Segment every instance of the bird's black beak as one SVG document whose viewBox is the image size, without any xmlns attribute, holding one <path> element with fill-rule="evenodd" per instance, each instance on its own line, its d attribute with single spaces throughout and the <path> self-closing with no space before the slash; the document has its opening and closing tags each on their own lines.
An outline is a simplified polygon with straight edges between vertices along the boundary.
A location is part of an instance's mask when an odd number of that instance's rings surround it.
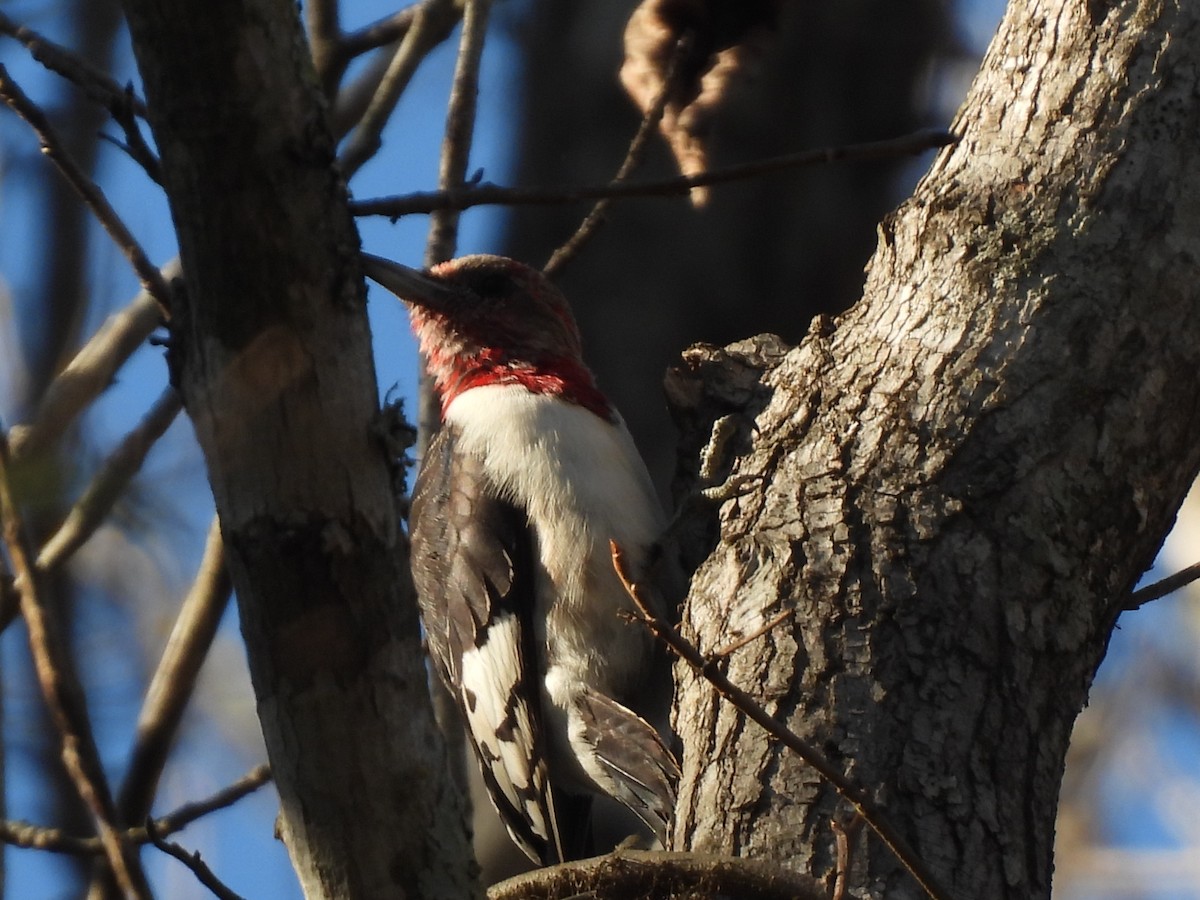
<svg viewBox="0 0 1200 900">
<path fill-rule="evenodd" d="M 453 304 L 462 302 L 462 292 L 430 277 L 423 272 L 371 254 L 362 253 L 361 257 L 364 274 L 406 302 L 436 310 L 442 310 Z"/>
</svg>

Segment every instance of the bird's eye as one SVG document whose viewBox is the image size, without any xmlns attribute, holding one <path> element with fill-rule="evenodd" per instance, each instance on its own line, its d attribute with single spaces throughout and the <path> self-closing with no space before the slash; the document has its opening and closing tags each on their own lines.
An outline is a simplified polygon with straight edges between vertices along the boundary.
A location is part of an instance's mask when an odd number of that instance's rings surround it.
<svg viewBox="0 0 1200 900">
<path fill-rule="evenodd" d="M 513 280 L 503 273 L 497 272 L 474 272 L 467 285 L 480 298 L 490 298 L 503 299 L 512 293 L 514 287 Z"/>
</svg>

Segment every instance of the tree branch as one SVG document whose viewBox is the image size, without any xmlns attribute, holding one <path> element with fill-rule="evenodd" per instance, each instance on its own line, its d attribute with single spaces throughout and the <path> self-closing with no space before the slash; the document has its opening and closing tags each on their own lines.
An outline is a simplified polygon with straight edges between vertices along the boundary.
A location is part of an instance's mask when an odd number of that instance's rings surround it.
<svg viewBox="0 0 1200 900">
<path fill-rule="evenodd" d="M 227 887 L 202 860 L 200 852 L 189 852 L 177 843 L 166 841 L 157 832 L 152 822 L 147 822 L 147 828 L 150 843 L 163 852 L 177 859 L 190 869 L 199 881 L 221 900 L 245 900 L 241 896 Z"/>
<path fill-rule="evenodd" d="M 24 822 L 0 820 L 0 843 L 58 854 L 86 856 L 104 854 L 105 848 L 102 839 L 67 834 L 60 829 L 43 827 Z M 205 799 L 184 805 L 153 822 L 154 829 L 159 836 L 169 836 L 204 816 L 228 807 L 257 790 L 271 780 L 269 766 L 263 765 L 255 768 L 236 782 Z M 144 825 L 121 831 L 123 839 L 134 846 L 150 842 L 148 828 Z"/>
<path fill-rule="evenodd" d="M 463 17 L 463 29 L 447 113 L 439 171 L 438 185 L 441 191 L 451 193 L 461 190 L 466 177 L 476 116 L 479 70 L 492 0 L 468 0 Z M 459 210 L 446 208 L 436 211 L 432 218 L 424 263 L 429 266 L 450 259 L 456 251 Z"/>
<path fill-rule="evenodd" d="M 37 557 L 36 566 L 41 571 L 49 571 L 67 559 L 87 541 L 104 520 L 132 478 L 140 469 L 149 451 L 176 418 L 182 407 L 181 400 L 173 388 L 167 387 L 135 428 L 127 434 L 120 444 L 109 456 L 71 509 L 60 527 L 43 546 Z"/>
<path fill-rule="evenodd" d="M 1187 585 L 1200 579 L 1200 563 L 1196 563 L 1158 581 L 1134 591 L 1127 597 L 1122 607 L 1125 611 L 1135 610 L 1148 603 L 1166 596 Z"/>
<path fill-rule="evenodd" d="M 12 110 L 29 124 L 37 136 L 43 152 L 52 162 L 92 212 L 129 261 L 144 289 L 155 298 L 164 313 L 168 312 L 170 304 L 169 290 L 157 267 L 150 262 L 144 251 L 112 207 L 101 189 L 75 163 L 66 152 L 52 127 L 42 112 L 10 77 L 4 65 L 0 65 L 0 96 Z"/>
<path fill-rule="evenodd" d="M 431 49 L 447 39 L 462 15 L 462 0 L 423 0 L 418 3 L 359 31 L 345 35 L 339 44 L 337 64 L 342 71 L 355 56 L 397 41 L 403 41 L 420 17 L 429 29 L 420 43 L 429 45 L 415 56 L 415 60 L 423 59 Z M 332 116 L 335 135 L 342 137 L 363 117 L 369 104 L 376 98 L 388 70 L 395 65 L 395 53 L 388 58 L 379 55 L 355 81 L 338 92 Z"/>
<path fill-rule="evenodd" d="M 121 86 L 106 73 L 67 48 L 50 40 L 31 28 L 14 21 L 0 11 L 0 33 L 7 34 L 21 43 L 39 63 L 84 90 L 85 94 L 111 111 L 118 106 L 129 106 L 137 116 L 146 117 L 145 103 L 128 89 Z"/>
<path fill-rule="evenodd" d="M 305 5 L 308 40 L 314 68 L 327 96 L 332 96 L 344 68 L 339 64 L 338 48 L 341 42 L 338 0 L 314 0 Z"/>
<path fill-rule="evenodd" d="M 31 422 L 13 426 L 10 437 L 13 462 L 19 463 L 52 444 L 90 405 L 92 401 L 111 385 L 116 372 L 162 322 L 161 310 L 150 293 L 144 289 L 123 309 L 111 315 L 48 386 Z M 182 273 L 177 258 L 161 269 L 163 280 L 172 280 Z"/>
<path fill-rule="evenodd" d="M 358 56 L 402 39 L 410 28 L 422 9 L 442 0 L 423 0 L 423 2 L 411 5 L 364 27 L 343 35 L 338 48 L 344 63 Z"/>
<path fill-rule="evenodd" d="M 142 820 L 149 814 L 156 788 L 177 730 L 194 689 L 199 672 L 215 637 L 218 625 L 231 597 L 232 589 L 218 520 L 214 518 L 200 566 L 192 585 L 182 604 L 178 617 L 151 682 L 137 724 L 137 733 L 126 777 L 118 794 L 117 809 L 122 822 L 129 823 Z"/>
<path fill-rule="evenodd" d="M 645 197 L 667 197 L 688 194 L 693 188 L 747 179 L 789 169 L 838 162 L 861 162 L 892 159 L 946 146 L 955 142 L 955 135 L 935 129 L 915 132 L 901 137 L 875 142 L 804 151 L 728 167 L 690 176 L 680 176 L 654 181 L 617 183 L 569 188 L 511 188 L 485 183 L 461 189 L 418 193 L 350 202 L 351 211 L 358 216 L 380 215 L 393 218 L 444 209 L 459 211 L 482 205 L 549 205 L 604 198 Z"/>
<path fill-rule="evenodd" d="M 444 39 L 447 31 L 445 24 L 457 20 L 457 13 L 453 0 L 433 0 L 417 7 L 410 26 L 405 32 L 357 125 L 340 156 L 340 164 L 347 181 L 380 149 L 382 132 L 413 75 L 428 53 Z"/>
<path fill-rule="evenodd" d="M 73 670 L 60 627 L 52 612 L 39 595 L 32 555 L 26 543 L 9 476 L 11 458 L 7 438 L 0 432 L 0 523 L 15 577 L 14 585 L 19 595 L 21 612 L 26 622 L 30 649 L 42 695 L 61 738 L 61 757 L 65 768 L 79 796 L 92 815 L 106 856 L 119 885 L 128 897 L 149 897 L 149 891 L 137 858 L 127 854 L 125 844 L 115 827 L 115 811 L 91 728 L 82 689 Z"/>
<path fill-rule="evenodd" d="M 663 79 L 663 85 L 653 104 L 646 112 L 630 144 L 625 157 L 613 179 L 612 184 L 623 183 L 642 161 L 650 139 L 662 118 L 670 96 L 675 89 L 680 65 L 689 49 L 690 41 L 685 37 L 677 41 Z M 601 225 L 613 198 L 608 197 L 598 200 L 571 237 L 556 249 L 543 267 L 544 274 L 553 278 L 571 258 L 576 255 Z"/>
<path fill-rule="evenodd" d="M 565 897 L 616 898 L 638 897 L 643 899 L 688 897 L 697 900 L 734 897 L 749 900 L 826 900 L 826 893 L 818 882 L 768 861 L 689 853 L 624 850 L 620 849 L 604 856 L 537 869 L 501 882 L 488 889 L 488 900 L 552 900 Z"/>
</svg>

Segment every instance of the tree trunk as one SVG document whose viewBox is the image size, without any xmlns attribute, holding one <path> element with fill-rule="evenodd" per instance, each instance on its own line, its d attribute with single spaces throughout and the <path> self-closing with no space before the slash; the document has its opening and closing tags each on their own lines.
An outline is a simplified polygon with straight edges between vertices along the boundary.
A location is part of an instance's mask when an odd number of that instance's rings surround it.
<svg viewBox="0 0 1200 900">
<path fill-rule="evenodd" d="M 862 301 L 836 321 L 818 320 L 799 346 L 787 352 L 693 350 L 674 380 L 677 396 L 706 383 L 708 393 L 685 413 L 702 417 L 738 409 L 734 473 L 751 479 L 720 510 L 720 542 L 692 584 L 684 624 L 703 651 L 713 652 L 789 607 L 794 617 L 728 657 L 727 673 L 874 795 L 922 857 L 958 897 L 1049 897 L 1057 797 L 1068 739 L 1127 593 L 1150 562 L 1200 464 L 1200 169 L 1195 150 L 1200 132 L 1200 8 L 1193 3 L 1014 1 L 954 127 L 963 139 L 943 153 L 914 195 L 882 228 Z M 689 849 L 778 859 L 832 883 L 835 871 L 834 820 L 845 821 L 847 805 L 816 774 L 716 697 L 707 683 L 681 668 L 676 720 L 686 747 L 676 843 Z M 915 897 L 921 892 L 876 838 L 859 838 L 850 871 L 854 897 Z M 744 367 L 757 356 L 763 371 L 757 385 Z"/>
<path fill-rule="evenodd" d="M 281 829 L 307 897 L 465 897 L 475 889 L 467 830 L 430 709 L 407 559 L 399 544 L 393 484 L 384 450 L 371 431 L 378 407 L 355 232 L 334 162 L 334 145 L 294 4 L 280 0 L 210 3 L 127 0 L 127 11 L 179 240 L 185 280 L 172 309 L 171 365 L 205 456 L 226 543 L 265 739 L 281 801 Z"/>
</svg>

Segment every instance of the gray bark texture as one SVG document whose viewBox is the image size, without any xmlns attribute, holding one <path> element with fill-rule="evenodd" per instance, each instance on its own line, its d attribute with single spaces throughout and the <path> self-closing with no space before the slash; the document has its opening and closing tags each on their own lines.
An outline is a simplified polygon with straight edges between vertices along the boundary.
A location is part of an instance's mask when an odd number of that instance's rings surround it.
<svg viewBox="0 0 1200 900">
<path fill-rule="evenodd" d="M 1128 590 L 1149 565 L 1200 462 L 1200 103 L 1200 7 L 1191 2 L 1014 1 L 953 128 L 962 141 L 942 153 L 911 199 L 883 223 L 862 300 L 835 320 L 819 318 L 794 349 L 762 338 L 725 349 L 694 347 L 668 383 L 693 438 L 726 414 L 724 451 L 744 486 L 720 508 L 718 545 L 692 582 L 683 628 L 705 653 L 718 650 L 788 608 L 794 616 L 722 661 L 725 672 L 869 791 L 955 897 L 1049 897 L 1056 804 L 1068 740 Z M 846 823 L 847 806 L 814 772 L 720 699 L 703 679 L 680 666 L 675 720 L 685 748 L 675 848 L 778 860 L 833 884 L 836 822 Z M 850 859 L 850 897 L 921 897 L 921 891 L 868 829 L 861 828 Z"/>
<path fill-rule="evenodd" d="M 476 890 L 461 799 L 449 776 L 444 749 L 431 713 L 407 558 L 399 541 L 392 474 L 381 443 L 371 433 L 379 411 L 355 232 L 334 162 L 334 146 L 295 5 L 284 0 L 208 3 L 129 0 L 127 10 L 180 245 L 185 280 L 173 304 L 171 360 L 175 379 L 203 449 L 229 556 L 263 731 L 281 802 L 280 828 L 306 895 L 311 898 L 467 897 Z"/>
</svg>

